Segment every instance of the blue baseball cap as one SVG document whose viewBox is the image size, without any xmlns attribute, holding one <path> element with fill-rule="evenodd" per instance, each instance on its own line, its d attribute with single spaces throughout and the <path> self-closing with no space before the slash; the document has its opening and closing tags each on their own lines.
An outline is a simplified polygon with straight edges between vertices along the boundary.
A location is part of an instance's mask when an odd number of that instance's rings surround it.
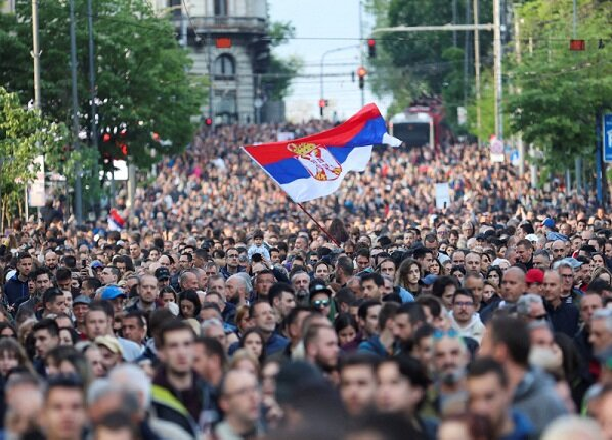
<svg viewBox="0 0 612 440">
<path fill-rule="evenodd" d="M 104 288 L 101 297 L 102 300 L 113 300 L 119 297 L 120 296 L 126 296 L 126 294 L 119 286 L 115 285 L 109 285 Z"/>
</svg>

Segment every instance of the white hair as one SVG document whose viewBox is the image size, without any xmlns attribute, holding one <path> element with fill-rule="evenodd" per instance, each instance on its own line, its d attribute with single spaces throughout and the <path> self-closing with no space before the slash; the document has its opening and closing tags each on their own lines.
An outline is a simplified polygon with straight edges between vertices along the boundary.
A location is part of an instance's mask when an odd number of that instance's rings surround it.
<svg viewBox="0 0 612 440">
<path fill-rule="evenodd" d="M 224 328 L 223 322 L 218 319 L 212 318 L 214 319 L 209 319 L 203 322 L 201 325 L 202 334 L 206 336 L 208 336 L 206 334 L 208 329 L 214 327 L 219 327 Z"/>
<path fill-rule="evenodd" d="M 605 440 L 604 434 L 600 426 L 594 420 L 580 416 L 574 415 L 563 416 L 557 419 L 548 426 L 541 437 L 542 440 L 573 440 L 577 439 L 584 440 Z"/>
<path fill-rule="evenodd" d="M 138 395 L 144 410 L 148 410 L 150 405 L 150 390 L 151 386 L 150 379 L 142 369 L 133 364 L 121 364 L 117 366 L 109 373 L 108 378 L 109 382 L 113 384 L 134 392 Z"/>
</svg>

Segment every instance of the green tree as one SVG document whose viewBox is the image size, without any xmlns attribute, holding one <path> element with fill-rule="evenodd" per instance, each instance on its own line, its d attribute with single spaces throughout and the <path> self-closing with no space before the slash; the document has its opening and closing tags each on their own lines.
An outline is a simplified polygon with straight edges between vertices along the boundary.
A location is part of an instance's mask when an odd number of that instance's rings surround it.
<svg viewBox="0 0 612 440">
<path fill-rule="evenodd" d="M 512 114 L 511 129 L 515 132 L 522 132 L 524 140 L 544 152 L 544 159 L 549 169 L 556 171 L 569 167 L 576 157 L 582 157 L 592 165 L 594 159 L 596 115 L 598 111 L 610 109 L 612 101 L 612 78 L 610 74 L 612 49 L 604 43 L 612 38 L 611 20 L 612 16 L 609 3 L 592 0 L 579 1 L 578 37 L 586 40 L 586 50 L 582 52 L 569 51 L 569 43 L 572 33 L 571 3 L 548 0 L 533 0 L 523 6 L 519 15 L 524 18 L 523 38 L 533 40 L 533 50 L 522 50 L 521 62 L 514 65 L 508 72 L 517 92 L 508 97 L 507 111 Z"/>
<path fill-rule="evenodd" d="M 453 47 L 453 33 L 449 31 L 428 32 L 377 33 L 378 47 L 376 60 L 368 60 L 370 71 L 376 73 L 370 76 L 370 84 L 374 93 L 381 96 L 391 93 L 395 99 L 391 108 L 395 111 L 405 109 L 413 99 L 425 92 L 444 95 L 446 112 L 451 123 L 456 123 L 456 107 L 465 105 L 464 96 L 464 49 L 468 32 L 457 32 L 457 46 Z M 406 26 L 444 25 L 452 22 L 452 2 L 448 0 L 435 0 L 424 2 L 412 0 L 368 0 L 367 9 L 375 17 L 375 28 Z M 490 62 L 491 57 L 487 56 L 491 49 L 492 36 L 490 32 L 480 31 L 481 58 L 484 65 Z M 480 23 L 492 22 L 492 0 L 480 0 Z M 457 1 L 457 23 L 462 24 L 466 22 L 466 8 L 473 0 Z M 473 50 L 473 40 L 468 40 L 469 49 Z M 468 82 L 468 97 L 471 90 L 471 78 Z M 474 70 L 470 59 L 470 71 Z M 470 24 L 473 16 L 470 11 Z"/>
<path fill-rule="evenodd" d="M 263 76 L 262 81 L 262 86 L 268 97 L 273 100 L 281 100 L 286 97 L 290 90 L 291 82 L 297 75 L 303 65 L 302 60 L 298 57 L 282 58 L 275 54 L 273 50 L 279 46 L 285 43 L 291 38 L 295 36 L 295 27 L 289 22 L 274 21 L 269 24 L 268 36 L 272 50 L 267 71 Z"/>
<path fill-rule="evenodd" d="M 154 145 L 150 133 L 158 133 L 160 139 L 172 141 L 166 153 L 179 153 L 191 139 L 193 127 L 189 117 L 199 114 L 199 107 L 204 101 L 204 90 L 197 78 L 191 78 L 188 73 L 191 64 L 186 51 L 178 47 L 171 22 L 163 17 L 156 17 L 147 0 L 93 0 L 96 61 L 99 129 L 98 139 L 102 153 L 121 159 L 127 151 L 139 167 L 148 167 L 153 160 L 148 150 Z M 70 70 L 69 1 L 40 0 L 40 19 L 42 106 L 43 113 L 69 126 L 72 112 Z M 16 17 L 2 16 L 0 41 L 8 44 L 0 59 L 0 83 L 19 94 L 23 103 L 32 97 L 32 65 L 28 48 L 22 42 L 31 41 L 31 3 L 27 0 L 16 0 Z M 85 0 L 75 0 L 76 13 L 79 105 L 81 113 L 80 124 L 83 131 L 88 129 L 90 98 L 88 78 L 87 10 Z M 85 169 L 93 180 L 97 180 L 92 171 Z M 85 151 L 82 156 L 96 157 Z M 109 142 L 102 142 L 109 136 Z"/>
<path fill-rule="evenodd" d="M 32 180 L 39 169 L 32 163 L 36 157 L 47 152 L 60 150 L 62 144 L 64 129 L 61 124 L 52 123 L 44 119 L 38 111 L 28 111 L 20 103 L 16 94 L 7 92 L 4 88 L 0 87 L 0 217 L 0 225 L 5 225 L 5 219 L 9 221 L 23 210 L 23 196 L 26 184 Z"/>
</svg>

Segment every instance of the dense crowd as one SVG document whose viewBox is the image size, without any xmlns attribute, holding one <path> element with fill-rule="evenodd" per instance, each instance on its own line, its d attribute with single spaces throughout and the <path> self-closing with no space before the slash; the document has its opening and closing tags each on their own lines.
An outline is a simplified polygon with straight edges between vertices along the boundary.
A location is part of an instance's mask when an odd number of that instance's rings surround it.
<svg viewBox="0 0 612 440">
<path fill-rule="evenodd" d="M 592 204 L 592 196 L 568 195 L 559 181 L 535 191 L 509 166 L 489 163 L 486 153 L 470 145 L 449 145 L 438 158 L 426 152 L 377 149 L 366 172 L 349 174 L 338 193 L 306 205 L 325 224 L 326 232 L 317 229 L 239 149 L 244 144 L 275 140 L 279 130 L 301 136 L 326 128 L 320 121 L 296 126 L 228 126 L 201 132 L 184 155 L 163 162 L 153 183 L 138 189 L 135 204 L 128 210 L 119 196 L 119 212 L 130 219 L 119 232 L 99 223 L 80 229 L 63 220 L 60 211 L 48 206 L 42 223 L 15 222 L 1 243 L 2 304 L 0 308 L 0 438 L 91 439 L 399 439 L 481 440 L 488 439 L 612 439 L 612 233 L 609 216 Z M 442 210 L 435 209 L 434 184 L 450 181 L 452 202 Z"/>
</svg>

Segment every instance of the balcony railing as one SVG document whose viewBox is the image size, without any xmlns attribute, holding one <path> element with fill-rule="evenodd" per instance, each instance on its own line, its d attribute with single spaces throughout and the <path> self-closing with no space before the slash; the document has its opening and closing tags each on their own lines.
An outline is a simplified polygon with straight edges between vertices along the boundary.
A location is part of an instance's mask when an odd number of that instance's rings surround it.
<svg viewBox="0 0 612 440">
<path fill-rule="evenodd" d="M 203 32 L 264 32 L 266 29 L 266 19 L 255 17 L 203 17 L 191 16 L 187 23 L 188 28 L 194 26 L 196 31 Z M 175 27 L 180 27 L 180 18 L 173 18 Z"/>
</svg>

